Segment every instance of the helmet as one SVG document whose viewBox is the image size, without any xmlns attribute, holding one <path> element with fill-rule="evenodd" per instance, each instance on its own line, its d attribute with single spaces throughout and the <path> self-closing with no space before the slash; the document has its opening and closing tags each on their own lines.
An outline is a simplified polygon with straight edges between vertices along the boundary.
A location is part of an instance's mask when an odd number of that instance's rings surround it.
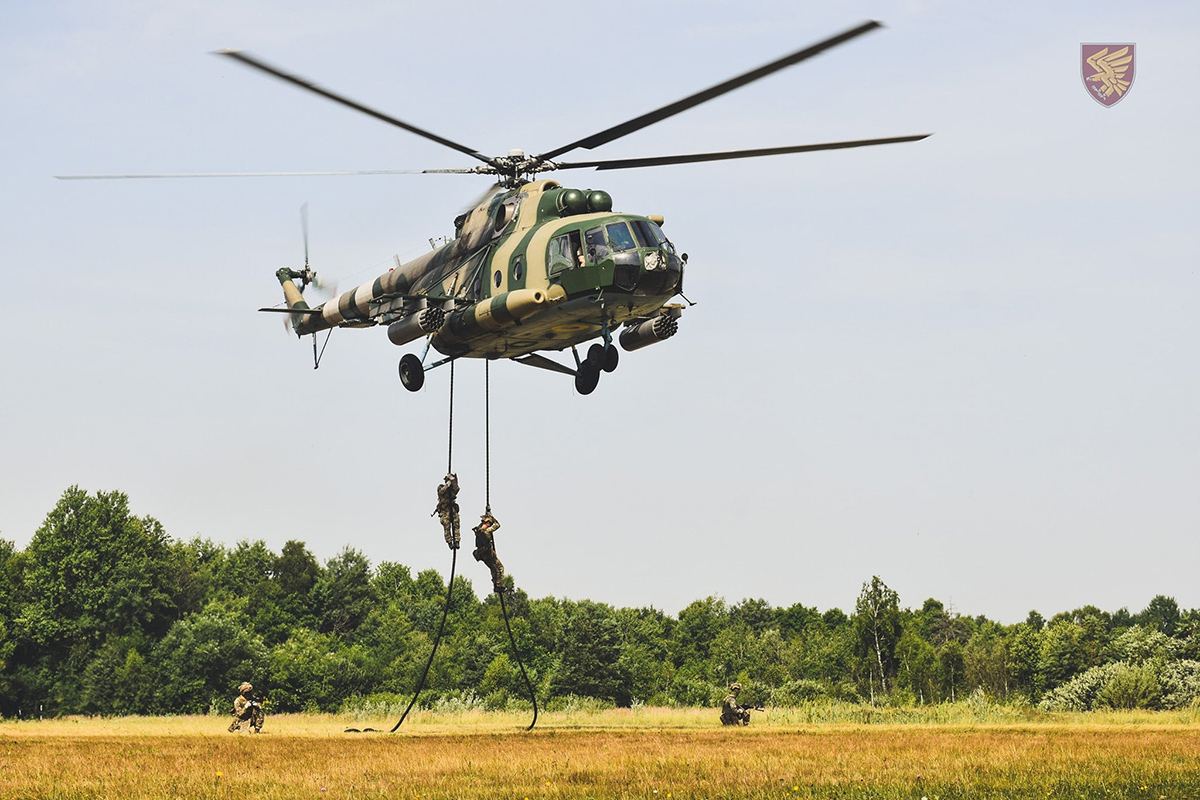
<svg viewBox="0 0 1200 800">
<path fill-rule="evenodd" d="M 239 693 L 244 694 L 248 693 L 253 691 L 253 686 L 248 682 L 243 682 L 238 688 Z"/>
<path fill-rule="evenodd" d="M 730 692 L 738 692 L 742 690 L 742 684 L 735 682 L 729 686 Z"/>
</svg>

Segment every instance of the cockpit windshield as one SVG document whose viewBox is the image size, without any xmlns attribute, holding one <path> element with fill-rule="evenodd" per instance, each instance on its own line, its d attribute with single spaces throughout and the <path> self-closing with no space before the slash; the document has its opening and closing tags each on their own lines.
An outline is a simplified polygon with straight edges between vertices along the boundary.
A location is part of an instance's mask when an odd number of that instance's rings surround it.
<svg viewBox="0 0 1200 800">
<path fill-rule="evenodd" d="M 613 251 L 627 251 L 635 249 L 637 247 L 627 225 L 623 222 L 608 224 L 606 227 L 607 235 L 610 246 Z"/>
<path fill-rule="evenodd" d="M 671 252 L 675 252 L 673 247 L 659 226 L 650 220 L 638 219 L 631 222 L 640 247 L 657 248 L 666 245 Z"/>
</svg>

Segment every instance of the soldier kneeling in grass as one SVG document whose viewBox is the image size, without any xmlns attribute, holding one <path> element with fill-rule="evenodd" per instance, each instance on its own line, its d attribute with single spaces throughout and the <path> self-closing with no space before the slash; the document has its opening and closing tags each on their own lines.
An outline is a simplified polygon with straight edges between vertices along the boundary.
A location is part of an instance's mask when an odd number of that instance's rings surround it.
<svg viewBox="0 0 1200 800">
<path fill-rule="evenodd" d="M 228 729 L 229 733 L 239 731 L 243 722 L 248 723 L 249 730 L 253 733 L 260 733 L 265 719 L 261 702 L 252 698 L 253 687 L 249 682 L 244 682 L 238 687 L 239 695 L 235 699 L 233 707 L 233 719 Z"/>
<path fill-rule="evenodd" d="M 742 689 L 741 683 L 732 683 L 729 688 L 729 692 L 724 699 L 722 704 L 721 721 L 723 725 L 748 725 L 750 717 L 750 707 L 738 704 L 738 695 Z"/>
</svg>

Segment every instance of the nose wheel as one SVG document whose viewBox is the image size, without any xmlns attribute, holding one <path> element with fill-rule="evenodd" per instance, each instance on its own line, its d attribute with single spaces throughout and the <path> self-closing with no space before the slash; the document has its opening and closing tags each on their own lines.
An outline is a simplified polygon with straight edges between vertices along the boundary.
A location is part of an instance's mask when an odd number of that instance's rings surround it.
<svg viewBox="0 0 1200 800">
<path fill-rule="evenodd" d="M 598 343 L 593 343 L 589 349 L 586 361 L 601 370 L 611 373 L 617 368 L 619 361 L 619 352 L 615 346 L 610 343 L 608 346 Z"/>
<path fill-rule="evenodd" d="M 612 372 L 617 368 L 619 361 L 619 351 L 610 341 L 607 346 L 600 343 L 593 343 L 588 351 L 586 358 L 579 362 L 575 376 L 575 387 L 580 394 L 585 395 L 592 393 L 597 386 L 602 372 Z"/>
</svg>

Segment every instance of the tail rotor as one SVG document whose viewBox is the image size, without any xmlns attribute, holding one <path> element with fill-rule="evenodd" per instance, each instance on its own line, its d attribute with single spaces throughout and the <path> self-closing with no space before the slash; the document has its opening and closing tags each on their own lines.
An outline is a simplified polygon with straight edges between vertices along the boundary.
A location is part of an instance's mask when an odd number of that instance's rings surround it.
<svg viewBox="0 0 1200 800">
<path fill-rule="evenodd" d="M 314 305 L 320 305 L 337 295 L 337 284 L 328 282 L 320 277 L 310 264 L 308 209 L 308 203 L 304 202 L 300 208 L 301 226 L 304 254 L 304 268 L 300 271 L 292 271 L 293 280 L 300 280 L 300 291 L 302 296 L 311 284 L 314 288 L 316 296 Z M 285 329 L 291 332 L 292 328 L 290 316 L 285 316 Z"/>
<path fill-rule="evenodd" d="M 331 284 L 322 279 L 310 266 L 309 245 L 308 205 L 306 201 L 300 208 L 302 234 L 304 253 L 304 268 L 300 276 L 302 281 L 301 291 L 303 292 L 310 284 L 316 287 L 326 300 L 333 296 L 336 292 L 336 284 Z"/>
</svg>

